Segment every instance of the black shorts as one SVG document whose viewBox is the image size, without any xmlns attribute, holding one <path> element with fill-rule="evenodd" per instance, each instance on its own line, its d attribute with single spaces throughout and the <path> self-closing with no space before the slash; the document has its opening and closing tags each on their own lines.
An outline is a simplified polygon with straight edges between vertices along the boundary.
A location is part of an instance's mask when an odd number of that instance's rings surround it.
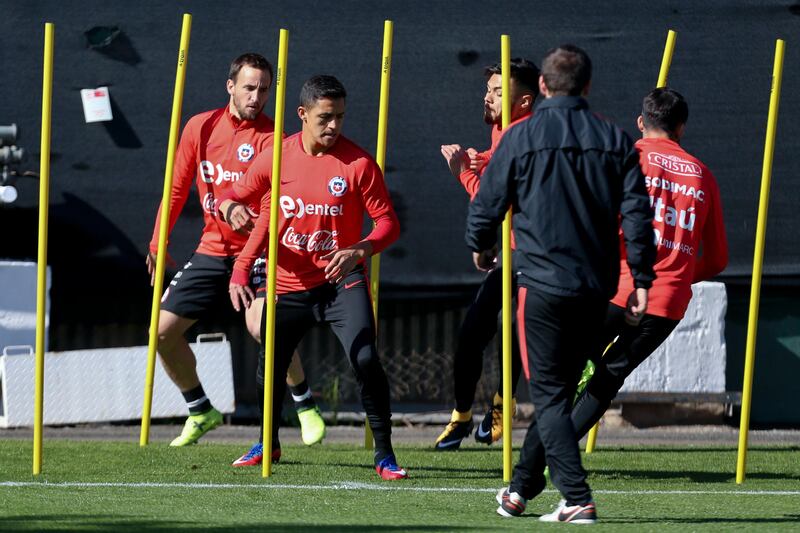
<svg viewBox="0 0 800 533">
<path fill-rule="evenodd" d="M 195 252 L 179 272 L 177 272 L 163 294 L 161 301 L 161 309 L 171 312 L 181 317 L 192 319 L 201 319 L 207 314 L 223 305 L 231 306 L 228 293 L 228 289 L 235 259 L 233 256 L 224 257 L 212 256 Z M 251 271 L 251 288 L 255 289 L 264 284 L 263 275 L 259 276 L 257 266 L 258 260 Z M 263 273 L 264 267 L 262 261 L 260 268 Z"/>
</svg>

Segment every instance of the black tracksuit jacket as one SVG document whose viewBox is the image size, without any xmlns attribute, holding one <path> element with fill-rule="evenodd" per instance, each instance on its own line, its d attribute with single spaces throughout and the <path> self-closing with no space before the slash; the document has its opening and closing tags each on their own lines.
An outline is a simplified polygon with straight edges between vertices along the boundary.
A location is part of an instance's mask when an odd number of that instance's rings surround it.
<svg viewBox="0 0 800 533">
<path fill-rule="evenodd" d="M 609 299 L 615 295 L 618 283 L 620 260 L 620 222 L 623 231 L 628 261 L 636 287 L 649 288 L 655 276 L 653 269 L 656 251 L 652 226 L 652 211 L 637 153 L 629 136 L 617 127 L 593 114 L 582 97 L 558 96 L 546 99 L 539 105 L 533 117 L 512 128 L 502 139 L 481 179 L 479 192 L 469 206 L 466 236 L 467 245 L 474 251 L 490 250 L 497 241 L 497 230 L 509 206 L 513 209 L 513 226 L 516 240 L 515 263 L 519 284 L 562 296 L 595 296 Z"/>
</svg>

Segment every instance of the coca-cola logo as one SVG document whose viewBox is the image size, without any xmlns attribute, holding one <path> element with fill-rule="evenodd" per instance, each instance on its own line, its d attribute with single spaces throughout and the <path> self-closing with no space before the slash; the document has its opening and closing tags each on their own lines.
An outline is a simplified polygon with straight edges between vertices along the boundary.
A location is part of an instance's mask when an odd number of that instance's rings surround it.
<svg viewBox="0 0 800 533">
<path fill-rule="evenodd" d="M 202 200 L 202 206 L 205 211 L 210 214 L 215 215 L 217 214 L 217 209 L 216 204 L 215 197 L 213 193 L 209 192 L 210 193 L 205 194 Z"/>
<path fill-rule="evenodd" d="M 299 233 L 290 225 L 283 234 L 281 240 L 282 244 L 288 248 L 309 252 L 325 252 L 334 250 L 338 248 L 337 231 L 325 230 L 317 230 L 311 233 Z"/>
</svg>

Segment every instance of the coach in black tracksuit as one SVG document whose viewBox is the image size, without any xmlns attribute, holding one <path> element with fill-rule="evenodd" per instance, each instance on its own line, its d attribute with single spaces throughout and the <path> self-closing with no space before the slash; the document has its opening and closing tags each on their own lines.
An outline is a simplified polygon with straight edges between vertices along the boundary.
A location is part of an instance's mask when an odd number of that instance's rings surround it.
<svg viewBox="0 0 800 533">
<path fill-rule="evenodd" d="M 609 300 L 616 292 L 619 274 L 619 243 L 620 213 L 629 263 L 636 287 L 629 300 L 628 311 L 631 321 L 641 317 L 646 309 L 647 290 L 655 277 L 652 268 L 655 256 L 652 215 L 638 156 L 631 140 L 622 130 L 592 114 L 582 96 L 588 93 L 591 71 L 591 61 L 582 49 L 567 45 L 551 50 L 543 60 L 539 91 L 546 96 L 531 119 L 511 130 L 501 142 L 482 179 L 480 189 L 469 209 L 466 238 L 478 268 L 486 268 L 494 257 L 497 230 L 508 207 L 512 207 L 517 247 L 515 261 L 518 280 L 518 332 L 523 361 L 527 360 L 530 388 L 538 426 L 531 425 L 508 494 L 516 492 L 524 510 L 526 495 L 537 495 L 545 485 L 543 472 L 526 471 L 524 458 L 534 437 L 542 438 L 552 479 L 566 501 L 566 508 L 557 510 L 555 520 L 569 521 L 569 516 L 595 518 L 591 493 L 581 461 L 570 413 L 576 387 L 590 350 L 595 348 Z"/>
</svg>

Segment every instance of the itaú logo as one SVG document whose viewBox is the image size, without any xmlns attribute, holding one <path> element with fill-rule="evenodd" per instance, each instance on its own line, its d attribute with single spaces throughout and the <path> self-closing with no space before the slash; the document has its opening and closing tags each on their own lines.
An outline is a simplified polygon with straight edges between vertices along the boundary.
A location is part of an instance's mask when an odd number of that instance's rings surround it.
<svg viewBox="0 0 800 533">
<path fill-rule="evenodd" d="M 323 252 L 335 250 L 338 246 L 337 235 L 337 231 L 325 230 L 317 230 L 310 233 L 299 233 L 290 225 L 281 237 L 281 243 L 288 248 L 309 252 Z"/>
<path fill-rule="evenodd" d="M 203 182 L 211 184 L 219 185 L 224 181 L 233 182 L 237 181 L 243 176 L 244 172 L 229 171 L 224 169 L 221 164 L 214 165 L 211 161 L 204 160 L 200 162 L 198 170 Z"/>
<path fill-rule="evenodd" d="M 343 205 L 316 204 L 312 203 L 306 203 L 300 198 L 294 199 L 286 195 L 282 195 L 279 200 L 279 204 L 285 218 L 288 219 L 293 217 L 300 218 L 306 215 L 333 216 L 339 216 L 343 215 Z"/>
</svg>

